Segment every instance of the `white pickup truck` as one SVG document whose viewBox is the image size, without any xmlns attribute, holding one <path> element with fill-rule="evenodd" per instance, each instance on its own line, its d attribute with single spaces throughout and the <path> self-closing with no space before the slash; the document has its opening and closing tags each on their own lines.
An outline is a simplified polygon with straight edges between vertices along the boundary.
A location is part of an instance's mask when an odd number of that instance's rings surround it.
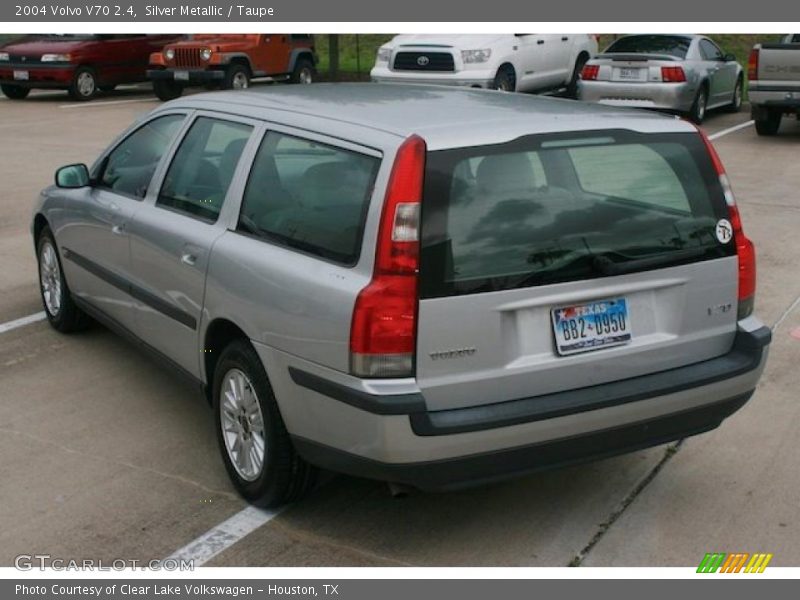
<svg viewBox="0 0 800 600">
<path fill-rule="evenodd" d="M 597 53 L 597 36 L 582 34 L 508 34 L 486 35 L 421 35 L 399 35 L 379 48 L 371 77 L 373 81 L 385 82 L 426 83 L 497 89 L 507 91 L 545 91 L 566 88 L 568 93 L 574 96 L 577 85 L 578 76 L 587 60 Z"/>
<path fill-rule="evenodd" d="M 766 43 L 755 45 L 750 54 L 748 67 L 749 89 L 752 117 L 759 135 L 774 135 L 778 132 L 783 114 L 800 115 L 800 34 L 789 34 L 779 43 Z"/>
</svg>

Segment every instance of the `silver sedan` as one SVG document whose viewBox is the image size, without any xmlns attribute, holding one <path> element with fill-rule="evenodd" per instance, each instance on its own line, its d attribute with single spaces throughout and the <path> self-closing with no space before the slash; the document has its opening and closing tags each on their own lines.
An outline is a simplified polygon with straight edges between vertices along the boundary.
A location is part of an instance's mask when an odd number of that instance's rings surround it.
<svg viewBox="0 0 800 600">
<path fill-rule="evenodd" d="M 642 35 L 623 36 L 614 42 L 601 54 L 587 62 L 581 74 L 578 89 L 578 99 L 585 101 L 613 105 L 674 111 L 684 114 L 696 123 L 702 122 L 708 109 L 725 107 L 738 112 L 742 103 L 744 79 L 743 69 L 732 54 L 725 54 L 714 41 L 704 36 L 664 34 Z"/>
</svg>

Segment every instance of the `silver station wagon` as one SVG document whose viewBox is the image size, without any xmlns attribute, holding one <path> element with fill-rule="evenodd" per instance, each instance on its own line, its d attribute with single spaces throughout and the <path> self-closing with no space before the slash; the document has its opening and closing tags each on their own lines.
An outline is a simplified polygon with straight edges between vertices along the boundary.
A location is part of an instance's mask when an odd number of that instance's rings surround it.
<svg viewBox="0 0 800 600">
<path fill-rule="evenodd" d="M 78 330 L 93 319 L 127 335 L 151 354 L 200 385 L 213 406 L 223 461 L 238 491 L 255 505 L 272 506 L 297 498 L 312 487 L 318 468 L 429 490 L 445 490 L 639 449 L 713 429 L 750 399 L 764 366 L 771 332 L 754 315 L 755 249 L 744 233 L 725 172 L 710 142 L 691 123 L 663 115 L 490 91 L 374 84 L 323 85 L 195 95 L 165 104 L 134 124 L 91 166 L 63 166 L 35 205 L 32 230 L 38 255 L 42 298 L 51 325 L 63 333 Z"/>
</svg>

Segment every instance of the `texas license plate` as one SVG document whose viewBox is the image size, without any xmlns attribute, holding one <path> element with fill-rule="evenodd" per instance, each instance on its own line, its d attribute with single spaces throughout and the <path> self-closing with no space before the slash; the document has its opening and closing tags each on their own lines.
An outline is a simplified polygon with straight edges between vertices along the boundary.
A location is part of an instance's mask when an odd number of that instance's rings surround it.
<svg viewBox="0 0 800 600">
<path fill-rule="evenodd" d="M 567 306 L 552 309 L 551 314 L 557 350 L 560 356 L 589 351 L 629 343 L 632 338 L 630 321 L 625 298 L 616 298 L 577 305 Z"/>
<path fill-rule="evenodd" d="M 174 79 L 176 80 L 183 81 L 188 81 L 189 79 L 189 75 L 188 71 L 175 71 L 174 75 Z"/>
<path fill-rule="evenodd" d="M 29 80 L 29 71 L 23 70 L 14 70 L 13 72 L 13 76 L 14 80 L 23 81 L 25 81 Z"/>
<path fill-rule="evenodd" d="M 624 80 L 640 80 L 641 69 L 637 68 L 619 68 L 619 79 Z"/>
</svg>

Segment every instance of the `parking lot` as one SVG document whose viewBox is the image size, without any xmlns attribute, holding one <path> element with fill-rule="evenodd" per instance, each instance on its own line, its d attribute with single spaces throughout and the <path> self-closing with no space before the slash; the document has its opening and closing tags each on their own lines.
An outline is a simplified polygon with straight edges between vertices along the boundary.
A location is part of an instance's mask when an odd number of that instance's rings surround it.
<svg viewBox="0 0 800 600">
<path fill-rule="evenodd" d="M 38 316 L 23 326 L 17 320 L 41 313 L 34 252 L 29 230 L 31 202 L 59 165 L 91 161 L 133 118 L 158 104 L 151 95 L 133 87 L 88 103 L 73 103 L 62 93 L 34 93 L 23 103 L 0 99 L 0 323 L 0 566 L 11 566 L 18 554 L 46 553 L 58 558 L 152 560 L 178 553 L 212 566 L 696 566 L 706 552 L 773 552 L 772 566 L 800 565 L 800 395 L 800 278 L 796 262 L 800 254 L 800 123 L 786 117 L 779 136 L 759 139 L 749 121 L 748 108 L 737 114 L 710 114 L 705 126 L 727 167 L 748 233 L 758 250 L 757 314 L 775 330 L 766 372 L 753 399 L 718 430 L 674 444 L 577 467 L 543 473 L 496 485 L 448 494 L 416 494 L 393 499 L 385 484 L 331 475 L 311 497 L 274 515 L 247 508 L 230 485 L 216 446 L 210 410 L 196 391 L 119 337 L 98 326 L 76 336 L 60 336 Z"/>
</svg>

